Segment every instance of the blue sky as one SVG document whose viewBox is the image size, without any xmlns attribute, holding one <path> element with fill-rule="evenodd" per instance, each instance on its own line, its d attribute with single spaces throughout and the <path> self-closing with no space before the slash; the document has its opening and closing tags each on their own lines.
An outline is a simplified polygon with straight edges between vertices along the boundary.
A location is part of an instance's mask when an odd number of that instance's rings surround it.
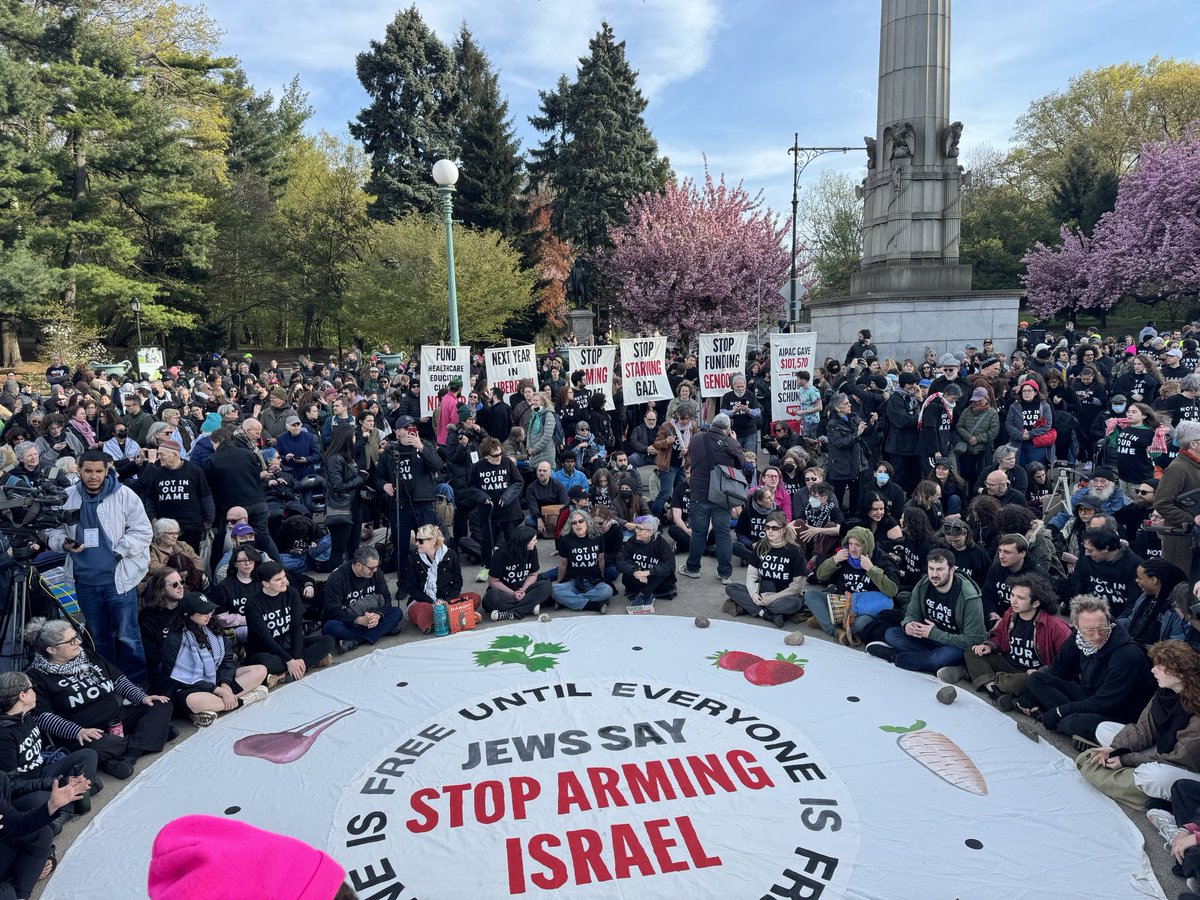
<svg viewBox="0 0 1200 900">
<path fill-rule="evenodd" d="M 791 159 L 787 151 L 798 131 L 801 145 L 862 145 L 862 136 L 875 133 L 879 0 L 522 0 L 418 0 L 421 16 L 448 44 L 464 20 L 497 69 L 524 147 L 538 141 L 526 118 L 537 109 L 538 91 L 552 88 L 561 73 L 573 79 L 577 62 L 604 18 L 615 28 L 649 101 L 645 117 L 661 148 L 681 176 L 699 176 L 706 154 L 711 171 L 763 194 L 769 207 L 785 214 L 791 209 Z M 1196 59 L 1200 45 L 1200 3 L 1189 0 L 953 0 L 951 117 L 964 122 L 964 159 L 979 145 L 1007 146 L 1016 120 L 1032 100 L 1065 87 L 1072 74 L 1126 60 L 1145 61 L 1154 55 Z M 368 101 L 355 76 L 355 56 L 378 38 L 401 6 L 378 0 L 277 0 L 208 0 L 205 6 L 225 31 L 221 49 L 239 58 L 256 88 L 276 93 L 297 73 L 316 113 L 310 127 L 345 137 L 347 124 Z M 808 166 L 801 187 L 825 167 L 860 173 L 866 155 L 827 156 Z"/>
</svg>

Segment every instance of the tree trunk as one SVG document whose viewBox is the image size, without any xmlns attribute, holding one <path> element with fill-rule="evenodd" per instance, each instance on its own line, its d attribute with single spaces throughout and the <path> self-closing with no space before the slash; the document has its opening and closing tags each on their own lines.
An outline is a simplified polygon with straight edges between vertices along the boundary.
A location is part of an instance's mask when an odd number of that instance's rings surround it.
<svg viewBox="0 0 1200 900">
<path fill-rule="evenodd" d="M 22 364 L 22 359 L 18 341 L 15 321 L 7 318 L 0 318 L 0 366 L 9 367 L 17 366 Z"/>
</svg>

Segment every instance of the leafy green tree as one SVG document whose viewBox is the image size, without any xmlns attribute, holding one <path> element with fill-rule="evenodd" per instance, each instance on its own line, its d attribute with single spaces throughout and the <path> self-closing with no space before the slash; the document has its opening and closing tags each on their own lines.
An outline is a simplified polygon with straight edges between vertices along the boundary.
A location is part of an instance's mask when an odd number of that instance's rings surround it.
<svg viewBox="0 0 1200 900">
<path fill-rule="evenodd" d="M 348 270 L 347 302 L 356 310 L 355 323 L 368 341 L 412 348 L 449 339 L 445 238 L 441 223 L 414 214 L 389 223 L 374 222 L 357 261 Z M 536 276 L 520 266 L 520 254 L 497 232 L 457 228 L 454 237 L 458 313 L 462 342 L 482 346 L 501 340 L 507 324 L 529 305 Z"/>
<path fill-rule="evenodd" d="M 1081 228 L 1089 236 L 1100 216 L 1112 209 L 1116 199 L 1117 177 L 1112 173 L 1099 172 L 1093 152 L 1085 144 L 1078 144 L 1071 148 L 1067 155 L 1062 175 L 1054 186 L 1048 205 L 1050 214 L 1060 223 Z"/>
<path fill-rule="evenodd" d="M 372 101 L 349 126 L 351 135 L 362 143 L 371 163 L 371 177 L 366 190 L 377 198 L 370 210 L 371 217 L 388 221 L 414 211 L 427 213 L 438 208 L 436 190 L 430 174 L 434 162 L 443 157 L 456 158 L 459 150 L 457 134 L 461 103 L 454 55 L 423 21 L 415 5 L 398 13 L 386 29 L 383 41 L 371 41 L 369 51 L 357 55 L 357 76 Z"/>
<path fill-rule="evenodd" d="M 462 96 L 461 125 L 458 141 L 460 148 L 460 172 L 455 209 L 464 224 L 475 228 L 496 230 L 510 240 L 521 233 L 524 215 L 520 194 L 522 183 L 522 164 L 507 101 L 500 94 L 497 74 L 492 70 L 490 60 L 479 47 L 464 24 L 453 47 Z"/>
<path fill-rule="evenodd" d="M 849 294 L 850 276 L 861 268 L 863 202 L 856 197 L 854 179 L 846 173 L 826 171 L 821 174 L 812 185 L 804 189 L 798 211 L 798 233 L 812 265 L 806 274 L 815 280 L 808 292 L 811 298 L 839 296 Z"/>
<path fill-rule="evenodd" d="M 626 59 L 624 42 L 616 42 L 613 29 L 605 22 L 589 43 L 589 56 L 581 58 L 575 82 L 567 84 L 561 79 L 557 91 L 542 95 L 542 114 L 529 118 L 532 126 L 547 135 L 534 155 L 535 182 L 552 190 L 552 226 L 556 234 L 586 252 L 608 246 L 609 228 L 626 223 L 626 203 L 647 191 L 661 191 L 670 176 L 669 162 L 658 154 L 657 145 L 642 117 L 647 104 L 636 83 L 636 73 Z"/>
</svg>

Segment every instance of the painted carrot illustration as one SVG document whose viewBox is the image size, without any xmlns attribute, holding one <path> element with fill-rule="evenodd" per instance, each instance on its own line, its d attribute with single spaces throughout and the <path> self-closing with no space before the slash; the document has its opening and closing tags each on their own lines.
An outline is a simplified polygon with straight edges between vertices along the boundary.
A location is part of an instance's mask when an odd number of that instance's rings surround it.
<svg viewBox="0 0 1200 900">
<path fill-rule="evenodd" d="M 926 730 L 926 723 L 919 719 L 909 727 L 895 726 L 879 726 L 882 731 L 898 734 L 897 744 L 909 756 L 951 785 L 980 796 L 987 796 L 988 790 L 984 778 L 970 757 L 947 736 L 938 732 Z"/>
</svg>

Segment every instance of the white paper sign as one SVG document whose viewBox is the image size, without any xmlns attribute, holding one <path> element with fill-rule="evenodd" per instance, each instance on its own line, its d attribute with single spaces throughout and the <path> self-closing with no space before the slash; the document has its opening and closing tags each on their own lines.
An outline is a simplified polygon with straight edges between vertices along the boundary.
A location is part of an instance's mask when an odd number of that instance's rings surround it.
<svg viewBox="0 0 1200 900">
<path fill-rule="evenodd" d="M 615 409 L 613 394 L 613 380 L 616 352 L 616 346 L 573 346 L 568 348 L 568 365 L 571 373 L 581 369 L 584 373 L 584 381 L 589 390 L 602 390 L 607 398 L 606 409 L 610 410 Z"/>
<path fill-rule="evenodd" d="M 796 373 L 804 370 L 811 377 L 817 364 L 816 353 L 817 333 L 806 333 L 794 334 L 780 333 L 771 335 L 771 366 L 772 416 L 774 420 L 798 419 L 799 411 L 803 408 Z"/>
<path fill-rule="evenodd" d="M 730 380 L 734 374 L 744 373 L 748 331 L 735 333 L 703 334 L 699 336 L 698 355 L 698 364 L 700 380 L 700 397 L 722 397 L 730 388 Z"/>
<path fill-rule="evenodd" d="M 621 351 L 621 370 L 623 402 L 626 406 L 661 400 L 668 400 L 674 397 L 666 373 L 666 337 L 622 339 L 620 343 Z"/>
<path fill-rule="evenodd" d="M 536 356 L 536 349 L 531 345 L 485 349 L 487 383 L 490 388 L 500 388 L 506 396 L 516 393 L 520 382 L 524 380 L 532 381 L 536 387 L 538 378 Z"/>
<path fill-rule="evenodd" d="M 423 345 L 421 349 L 420 396 L 422 418 L 432 416 L 438 401 L 438 391 L 444 387 L 448 387 L 450 381 L 456 376 L 461 379 L 464 386 L 468 386 L 470 379 L 470 347 L 461 346 Z"/>
<path fill-rule="evenodd" d="M 160 378 L 164 362 L 163 349 L 156 347 L 144 347 L 137 350 L 138 361 L 138 368 L 143 379 L 152 381 Z"/>
</svg>

